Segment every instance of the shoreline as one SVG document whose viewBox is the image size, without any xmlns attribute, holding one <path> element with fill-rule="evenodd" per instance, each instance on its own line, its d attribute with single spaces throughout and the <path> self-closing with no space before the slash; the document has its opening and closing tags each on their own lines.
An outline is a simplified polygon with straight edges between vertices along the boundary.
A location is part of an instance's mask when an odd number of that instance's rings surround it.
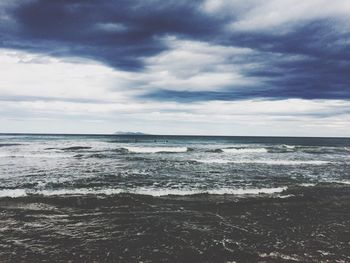
<svg viewBox="0 0 350 263">
<path fill-rule="evenodd" d="M 13 198 L 0 198 L 0 252 L 0 262 L 34 261 L 75 262 L 162 262 L 293 262 L 346 262 L 350 260 L 350 254 L 348 250 L 350 218 L 350 187 L 346 185 L 321 184 L 313 187 L 298 187 L 289 189 L 283 192 L 286 198 L 266 194 L 257 196 L 217 195 L 204 194 L 188 196 L 164 196 L 158 197 L 130 194 L 121 194 L 110 196 L 97 196 L 93 195 L 75 196 L 32 196 Z"/>
</svg>

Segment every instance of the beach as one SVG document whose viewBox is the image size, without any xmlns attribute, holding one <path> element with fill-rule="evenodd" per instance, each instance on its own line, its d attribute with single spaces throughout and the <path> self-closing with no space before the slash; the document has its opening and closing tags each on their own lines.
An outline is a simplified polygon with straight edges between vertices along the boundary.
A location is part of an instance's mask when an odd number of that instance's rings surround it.
<svg viewBox="0 0 350 263">
<path fill-rule="evenodd" d="M 95 195 L 51 197 L 37 196 L 14 198 L 1 198 L 0 203 L 1 246 L 0 262 L 181 262 L 349 262 L 350 186 L 338 184 L 296 188 L 287 191 L 284 198 L 268 194 L 263 196 L 207 195 L 153 197 L 141 195 L 125 194 L 109 196 L 93 196 Z"/>
</svg>

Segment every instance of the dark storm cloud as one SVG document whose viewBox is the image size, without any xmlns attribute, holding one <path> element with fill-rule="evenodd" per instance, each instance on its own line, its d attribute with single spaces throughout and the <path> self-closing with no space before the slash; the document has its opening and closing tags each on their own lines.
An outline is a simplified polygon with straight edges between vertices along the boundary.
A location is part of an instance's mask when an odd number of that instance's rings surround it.
<svg viewBox="0 0 350 263">
<path fill-rule="evenodd" d="M 246 99 L 253 98 L 257 97 L 258 91 L 248 92 L 239 91 L 239 92 L 231 90 L 227 91 L 185 91 L 163 90 L 158 90 L 154 92 L 150 92 L 145 95 L 141 96 L 141 98 L 153 99 L 161 101 L 167 100 L 170 101 L 193 102 L 212 100 L 224 100 L 222 101 L 233 100 Z"/>
<path fill-rule="evenodd" d="M 265 70 L 246 72 L 251 76 L 268 76 L 265 83 L 267 91 L 266 95 L 272 94 L 273 97 L 288 98 L 292 97 L 296 98 L 313 99 L 346 99 L 350 98 L 350 46 L 348 45 L 350 38 L 348 34 L 337 32 L 330 21 L 317 21 L 297 28 L 292 32 L 286 35 L 272 37 L 267 35 L 262 36 L 252 35 L 247 39 L 243 36 L 237 41 L 239 45 L 243 45 L 262 52 L 280 53 L 284 56 L 277 60 L 273 60 L 266 59 Z M 293 59 L 294 56 L 299 56 L 299 58 Z"/>
<path fill-rule="evenodd" d="M 231 17 L 209 14 L 204 12 L 201 8 L 202 1 L 158 1 L 106 0 L 102 1 L 92 0 L 66 0 L 54 1 L 41 0 L 17 2 L 8 7 L 2 7 L 10 18 L 7 22 L 0 26 L 0 43 L 3 48 L 12 48 L 44 53 L 56 56 L 69 57 L 81 57 L 94 59 L 121 70 L 144 71 L 144 58 L 157 55 L 169 48 L 161 39 L 166 36 L 175 36 L 179 39 L 201 41 L 214 45 L 245 47 L 255 51 L 255 56 L 243 54 L 239 55 L 234 59 L 227 57 L 227 63 L 236 63 L 230 61 L 240 61 L 240 65 L 258 65 L 254 67 L 243 67 L 242 74 L 246 79 L 259 78 L 258 82 L 246 88 L 233 85 L 218 91 L 192 91 L 190 86 L 187 91 L 172 90 L 165 87 L 146 91 L 142 98 L 158 100 L 172 100 L 186 102 L 205 100 L 237 100 L 251 98 L 262 98 L 279 99 L 292 98 L 315 99 L 350 99 L 350 39 L 349 30 L 345 29 L 339 30 L 337 18 L 321 18 L 297 21 L 287 30 L 276 28 L 269 30 L 227 30 L 228 25 L 243 14 L 235 14 Z"/>
<path fill-rule="evenodd" d="M 88 0 L 54 1 L 40 0 L 38 1 L 29 1 L 8 9 L 10 14 L 16 22 L 16 29 L 11 32 L 2 32 L 2 47 L 20 48 L 47 53 L 58 56 L 78 56 L 100 60 L 114 67 L 125 70 L 137 70 L 142 68 L 142 62 L 140 58 L 154 55 L 166 49 L 164 45 L 158 38 L 167 35 L 178 35 L 191 38 L 205 38 L 219 27 L 213 20 L 198 11 L 198 1 L 136 1 L 124 0 L 112 1 L 108 0 L 96 1 Z"/>
</svg>

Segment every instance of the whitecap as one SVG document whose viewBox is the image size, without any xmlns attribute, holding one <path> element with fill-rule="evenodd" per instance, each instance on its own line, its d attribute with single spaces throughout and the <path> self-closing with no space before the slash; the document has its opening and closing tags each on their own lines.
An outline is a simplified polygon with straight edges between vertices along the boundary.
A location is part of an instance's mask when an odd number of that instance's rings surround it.
<svg viewBox="0 0 350 263">
<path fill-rule="evenodd" d="M 221 195 L 225 194 L 242 195 L 249 195 L 268 194 L 279 193 L 284 191 L 287 190 L 287 187 L 277 187 L 273 188 L 248 188 L 234 189 L 226 188 L 214 190 L 209 190 L 208 193 L 211 194 L 216 194 Z"/>
<path fill-rule="evenodd" d="M 121 189 L 103 189 L 83 188 L 79 188 L 75 189 L 61 189 L 47 190 L 43 190 L 32 192 L 32 194 L 37 194 L 46 196 L 50 196 L 73 195 L 86 195 L 90 194 L 97 195 L 108 195 L 119 194 L 123 192 L 123 190 Z"/>
<path fill-rule="evenodd" d="M 0 190 L 0 197 L 9 197 L 13 198 L 26 196 L 27 194 L 25 189 L 4 189 Z"/>
<path fill-rule="evenodd" d="M 276 197 L 283 199 L 290 198 L 291 197 L 295 197 L 295 195 L 291 194 L 281 195 L 283 194 L 279 195 Z"/>
<path fill-rule="evenodd" d="M 329 181 L 325 181 L 329 183 L 334 183 L 341 184 L 350 185 L 350 181 L 348 180 L 331 180 Z"/>
<path fill-rule="evenodd" d="M 300 185 L 300 186 L 305 187 L 311 187 L 316 186 L 316 183 L 303 183 L 301 184 Z"/>
<path fill-rule="evenodd" d="M 285 144 L 281 146 L 288 149 L 295 149 L 296 146 L 294 145 L 288 145 Z"/>
<path fill-rule="evenodd" d="M 237 161 L 240 163 L 255 163 L 260 164 L 279 165 L 322 165 L 330 163 L 329 161 L 315 160 L 249 160 L 245 161 Z"/>
<path fill-rule="evenodd" d="M 202 160 L 197 159 L 195 160 L 193 160 L 193 161 L 201 163 L 208 163 L 208 164 L 212 163 L 225 164 L 230 163 L 233 161 L 221 159 L 200 159 Z"/>
<path fill-rule="evenodd" d="M 269 151 L 265 148 L 225 148 L 220 150 L 224 151 L 222 152 L 228 153 L 232 153 L 236 154 L 241 153 L 266 153 Z"/>
<path fill-rule="evenodd" d="M 42 190 L 10 189 L 6 189 L 0 190 L 0 197 L 21 197 L 29 195 L 59 196 L 70 195 L 112 195 L 124 193 L 147 195 L 160 197 L 161 196 L 169 196 L 167 195 L 182 196 L 204 194 L 223 195 L 227 194 L 232 195 L 251 195 L 268 194 L 279 193 L 287 189 L 287 187 L 278 187 L 274 188 L 245 188 L 239 189 L 225 188 L 204 190 L 190 189 L 177 189 L 155 188 L 146 188 L 124 189 L 115 189 L 111 188 L 101 189 L 86 188 L 74 189 L 52 189 Z"/>
<path fill-rule="evenodd" d="M 0 154 L 0 158 L 44 158 L 42 159 L 49 158 L 65 158 L 70 157 L 70 155 L 58 154 L 29 154 L 31 153 L 26 154 L 10 153 L 12 152 L 8 153 L 4 153 Z"/>
<path fill-rule="evenodd" d="M 170 153 L 176 153 L 187 152 L 189 148 L 185 147 L 123 147 L 126 149 L 130 152 L 135 153 L 159 153 L 163 152 Z"/>
<path fill-rule="evenodd" d="M 306 161 L 300 160 L 243 160 L 237 160 L 217 159 L 205 159 L 201 160 L 193 160 L 200 163 L 211 163 L 226 164 L 230 163 L 243 164 L 258 164 L 277 165 L 324 165 L 330 163 L 329 161 L 315 160 L 304 160 Z"/>
<path fill-rule="evenodd" d="M 178 189 L 156 188 L 144 188 L 140 188 L 130 189 L 88 189 L 57 190 L 41 191 L 38 193 L 45 195 L 63 195 L 67 194 L 69 195 L 92 194 L 98 194 L 111 195 L 123 193 L 128 193 L 144 195 L 157 196 L 166 196 L 170 195 L 181 196 L 202 194 L 206 194 L 223 195 L 227 194 L 238 195 L 248 195 L 269 194 L 278 193 L 283 191 L 287 189 L 287 187 L 265 188 L 245 188 L 239 189 L 225 188 L 204 190 L 190 189 Z"/>
</svg>

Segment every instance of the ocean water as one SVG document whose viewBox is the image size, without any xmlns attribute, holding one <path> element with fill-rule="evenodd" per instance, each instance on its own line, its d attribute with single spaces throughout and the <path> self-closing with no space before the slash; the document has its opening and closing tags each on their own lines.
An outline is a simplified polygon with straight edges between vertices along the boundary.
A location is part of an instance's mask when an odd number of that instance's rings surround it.
<svg viewBox="0 0 350 263">
<path fill-rule="evenodd" d="M 205 193 L 212 194 L 227 194 L 246 195 L 268 193 L 280 193 L 291 187 L 300 186 L 312 186 L 320 183 L 339 184 L 350 184 L 350 138 L 298 138 L 276 137 L 221 137 L 165 136 L 69 135 L 2 135 L 0 137 L 0 197 L 16 197 L 30 195 L 108 195 L 122 193 L 144 194 L 156 196 L 171 195 L 188 195 Z"/>
</svg>

